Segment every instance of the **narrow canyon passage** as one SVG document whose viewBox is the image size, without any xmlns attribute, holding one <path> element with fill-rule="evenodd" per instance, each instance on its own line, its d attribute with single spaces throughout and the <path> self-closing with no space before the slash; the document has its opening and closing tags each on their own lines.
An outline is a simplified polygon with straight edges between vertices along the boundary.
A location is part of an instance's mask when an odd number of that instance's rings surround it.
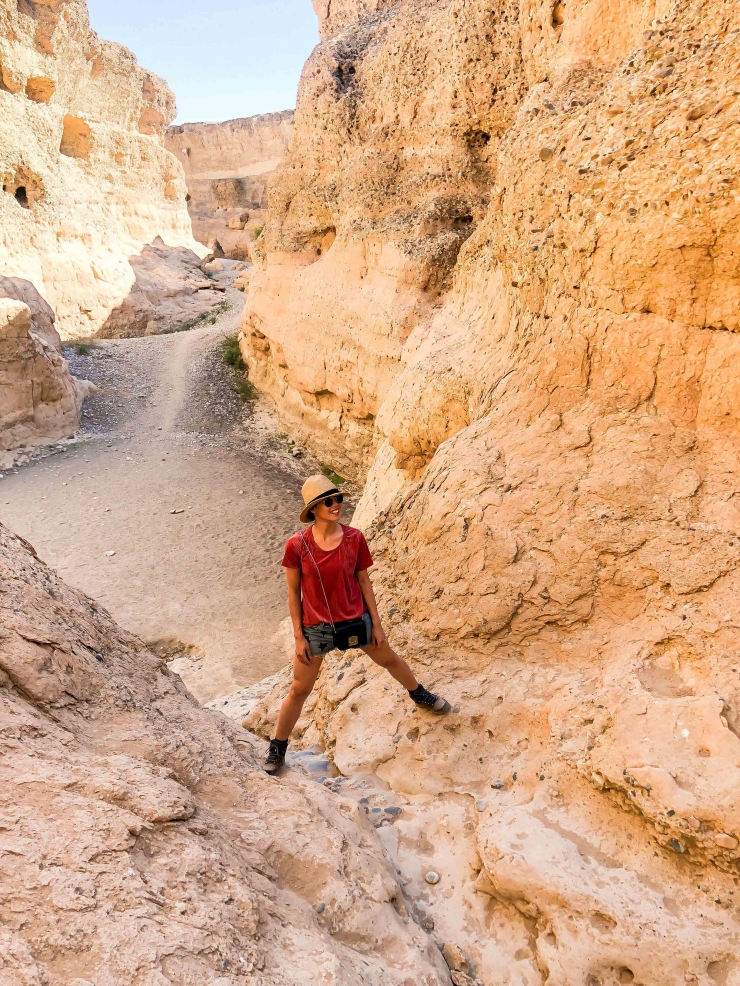
<svg viewBox="0 0 740 986">
<path fill-rule="evenodd" d="M 243 294 L 230 289 L 225 296 L 229 307 L 215 322 L 173 335 L 100 342 L 86 350 L 67 349 L 75 374 L 95 380 L 101 390 L 86 404 L 82 440 L 6 475 L 0 482 L 0 520 L 35 545 L 40 557 L 56 568 L 65 579 L 98 600 L 123 626 L 168 652 L 182 653 L 172 664 L 201 702 L 214 699 L 275 671 L 285 660 L 278 630 L 285 613 L 282 572 L 279 566 L 284 539 L 296 529 L 301 474 L 313 464 L 293 457 L 277 435 L 269 411 L 244 403 L 234 389 L 235 376 L 222 360 L 222 339 L 237 330 Z"/>
</svg>

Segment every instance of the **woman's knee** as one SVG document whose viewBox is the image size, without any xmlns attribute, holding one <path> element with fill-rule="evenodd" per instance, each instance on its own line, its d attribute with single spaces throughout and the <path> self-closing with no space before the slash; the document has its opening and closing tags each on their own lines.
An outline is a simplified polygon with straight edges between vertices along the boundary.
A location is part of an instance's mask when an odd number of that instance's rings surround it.
<svg viewBox="0 0 740 986">
<path fill-rule="evenodd" d="M 292 683 L 289 694 L 292 701 L 303 703 L 309 696 L 313 688 L 313 684 L 309 684 L 295 680 Z"/>
<path fill-rule="evenodd" d="M 366 652 L 376 664 L 385 669 L 389 668 L 398 660 L 398 656 L 392 650 L 387 643 L 380 647 L 375 647 L 367 648 Z"/>
</svg>

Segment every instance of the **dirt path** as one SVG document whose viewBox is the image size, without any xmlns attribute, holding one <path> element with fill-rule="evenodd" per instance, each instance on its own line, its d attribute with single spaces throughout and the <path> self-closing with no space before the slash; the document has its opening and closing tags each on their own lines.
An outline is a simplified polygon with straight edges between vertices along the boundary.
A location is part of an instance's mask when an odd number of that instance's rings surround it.
<svg viewBox="0 0 740 986">
<path fill-rule="evenodd" d="M 41 557 L 58 569 L 63 577 L 101 602 L 118 621 L 148 642 L 160 641 L 169 652 L 188 645 L 175 667 L 201 702 L 226 695 L 273 672 L 285 662 L 285 638 L 279 631 L 286 612 L 281 561 L 283 541 L 296 529 L 301 478 L 318 466 L 308 458 L 295 459 L 268 412 L 258 404 L 253 413 L 233 389 L 233 371 L 222 363 L 221 340 L 236 330 L 244 296 L 230 289 L 226 297 L 232 307 L 216 323 L 178 334 L 129 340 L 101 341 L 85 355 L 68 350 L 75 374 L 94 380 L 102 389 L 86 404 L 82 441 L 7 474 L 0 481 L 0 520 L 35 545 Z"/>
</svg>

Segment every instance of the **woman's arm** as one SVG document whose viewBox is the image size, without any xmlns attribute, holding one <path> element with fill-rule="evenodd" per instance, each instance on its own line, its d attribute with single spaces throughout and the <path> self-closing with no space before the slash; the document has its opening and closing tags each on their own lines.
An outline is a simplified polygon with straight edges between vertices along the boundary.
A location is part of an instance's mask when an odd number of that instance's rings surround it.
<svg viewBox="0 0 740 986">
<path fill-rule="evenodd" d="M 302 621 L 301 586 L 301 569 L 295 569 L 285 568 L 288 590 L 288 603 L 295 641 L 295 654 L 297 659 L 306 665 L 311 665 L 311 656 L 309 646 L 303 634 Z"/>
<path fill-rule="evenodd" d="M 378 612 L 377 605 L 371 581 L 369 576 L 368 569 L 357 572 L 357 578 L 371 618 L 373 627 L 372 632 L 372 643 L 376 646 L 380 646 L 387 641 L 383 630 Z"/>
</svg>

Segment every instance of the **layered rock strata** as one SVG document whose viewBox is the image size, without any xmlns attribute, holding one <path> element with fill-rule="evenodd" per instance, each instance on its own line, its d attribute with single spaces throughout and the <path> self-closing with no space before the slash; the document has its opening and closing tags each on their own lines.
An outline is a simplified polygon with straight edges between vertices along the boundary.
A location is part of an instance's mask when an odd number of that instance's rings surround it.
<svg viewBox="0 0 740 986">
<path fill-rule="evenodd" d="M 250 260 L 256 234 L 267 219 L 267 183 L 273 171 L 286 155 L 294 131 L 294 111 L 287 111 L 237 119 L 218 124 L 192 123 L 169 127 L 165 136 L 165 145 L 183 165 L 190 197 L 188 206 L 196 238 L 207 245 L 217 241 L 226 257 L 243 260 Z"/>
<path fill-rule="evenodd" d="M 449 980 L 438 950 L 408 915 L 396 875 L 363 813 L 303 776 L 282 784 L 267 777 L 258 765 L 256 740 L 218 714 L 201 709 L 165 663 L 119 627 L 91 600 L 66 586 L 22 541 L 0 527 L 0 563 L 3 591 L 0 601 L 0 852 L 0 982 L 5 986 L 95 984 L 109 986 L 190 982 L 215 986 L 384 983 L 441 986 Z"/>
<path fill-rule="evenodd" d="M 53 312 L 29 282 L 0 277 L 0 467 L 5 468 L 28 451 L 73 434 L 79 426 L 81 409 L 85 397 L 96 389 L 91 383 L 73 378 L 62 355 L 61 342 L 55 328 Z"/>
<path fill-rule="evenodd" d="M 90 28 L 85 0 L 48 0 L 33 3 L 3 0 L 0 10 L 0 273 L 30 280 L 56 311 L 60 334 L 65 338 L 95 335 L 134 284 L 134 273 L 129 260 L 159 236 L 169 246 L 204 252 L 193 239 L 185 202 L 186 190 L 182 168 L 163 146 L 162 134 L 175 113 L 174 97 L 163 81 L 139 66 L 129 50 L 98 38 Z"/>
<path fill-rule="evenodd" d="M 408 828 L 394 836 L 396 852 L 460 975 L 495 983 L 740 983 L 737 888 L 740 877 L 738 676 L 740 551 L 740 429 L 736 410 L 739 217 L 737 124 L 740 107 L 740 22 L 737 5 L 719 0 L 683 4 L 402 2 L 391 5 L 327 4 L 323 40 L 304 70 L 293 150 L 273 181 L 261 269 L 253 272 L 243 331 L 251 378 L 277 396 L 286 422 L 331 464 L 368 480 L 356 519 L 370 534 L 385 619 L 393 641 L 417 661 L 420 676 L 459 704 L 450 723 L 422 722 L 363 660 L 327 668 L 303 742 L 324 745 L 344 773 L 371 769 L 408 800 Z M 424 886 L 414 857 L 420 847 L 442 876 L 440 892 Z M 247 720 L 267 732 L 284 683 Z"/>
</svg>

